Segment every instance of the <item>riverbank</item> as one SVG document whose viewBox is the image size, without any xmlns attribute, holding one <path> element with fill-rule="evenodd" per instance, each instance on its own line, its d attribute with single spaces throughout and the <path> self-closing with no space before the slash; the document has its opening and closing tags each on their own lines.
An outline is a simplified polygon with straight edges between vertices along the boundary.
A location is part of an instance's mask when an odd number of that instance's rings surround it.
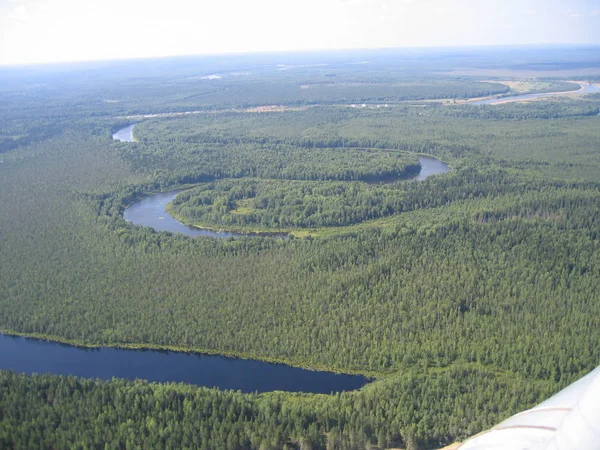
<svg viewBox="0 0 600 450">
<path fill-rule="evenodd" d="M 485 98 L 465 100 L 463 103 L 477 105 L 496 105 L 517 102 L 526 102 L 555 97 L 563 97 L 568 96 L 583 95 L 600 92 L 600 85 L 592 83 L 579 81 L 568 81 L 574 85 L 579 85 L 579 89 L 548 92 L 530 93 L 525 93 L 513 95 L 499 96 L 493 96 Z"/>
<path fill-rule="evenodd" d="M 178 214 L 173 210 L 172 203 L 170 203 L 165 206 L 165 211 L 174 219 L 186 226 L 189 227 L 214 233 L 234 233 L 240 235 L 240 237 L 281 237 L 279 238 L 293 237 L 297 238 L 310 236 L 311 231 L 316 231 L 316 229 L 305 230 L 293 229 L 267 228 L 259 229 L 252 227 L 216 227 L 213 225 L 206 225 L 199 223 L 190 221 L 182 215 Z"/>
</svg>

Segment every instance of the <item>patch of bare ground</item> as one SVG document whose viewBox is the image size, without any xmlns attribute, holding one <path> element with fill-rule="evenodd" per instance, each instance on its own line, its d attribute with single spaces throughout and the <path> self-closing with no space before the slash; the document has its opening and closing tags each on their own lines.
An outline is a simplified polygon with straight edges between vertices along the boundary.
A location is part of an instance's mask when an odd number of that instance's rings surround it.
<svg viewBox="0 0 600 450">
<path fill-rule="evenodd" d="M 462 443 L 458 442 L 456 443 L 454 443 L 443 448 L 437 449 L 440 450 L 458 450 Z M 387 448 L 384 450 L 407 450 L 404 448 Z"/>
<path fill-rule="evenodd" d="M 550 70 L 546 71 L 536 70 L 522 70 L 500 69 L 458 69 L 446 72 L 446 74 L 461 76 L 469 76 L 496 77 L 520 79 L 530 79 L 542 77 L 545 78 L 582 77 L 600 75 L 600 68 L 586 68 L 584 69 Z"/>
<path fill-rule="evenodd" d="M 187 115 L 208 114 L 213 114 L 226 112 L 249 113 L 278 112 L 293 111 L 300 111 L 308 109 L 310 106 L 294 107 L 289 107 L 278 105 L 267 105 L 263 106 L 260 106 L 242 109 L 238 109 L 234 108 L 230 109 L 208 110 L 199 110 L 180 112 L 159 113 L 151 114 L 145 114 L 122 116 L 118 116 L 119 119 L 139 120 L 151 118 L 162 118 L 183 116 Z"/>
<path fill-rule="evenodd" d="M 441 449 L 438 450 L 455 450 L 459 449 L 459 447 L 463 444 L 461 443 L 454 443 Z"/>
<path fill-rule="evenodd" d="M 481 82 L 494 83 L 506 85 L 510 88 L 512 93 L 518 94 L 527 93 L 535 93 L 536 89 L 538 91 L 549 89 L 555 86 L 555 84 L 550 82 L 541 81 L 535 80 L 481 80 Z M 581 83 L 576 83 L 579 84 L 581 90 Z M 571 92 L 569 91 L 561 91 L 564 92 Z"/>
<path fill-rule="evenodd" d="M 295 111 L 299 111 L 308 109 L 308 106 L 298 107 L 288 107 L 279 105 L 268 105 L 266 106 L 260 106 L 248 108 L 239 111 L 244 112 L 253 113 L 270 112 L 274 112 Z"/>
</svg>

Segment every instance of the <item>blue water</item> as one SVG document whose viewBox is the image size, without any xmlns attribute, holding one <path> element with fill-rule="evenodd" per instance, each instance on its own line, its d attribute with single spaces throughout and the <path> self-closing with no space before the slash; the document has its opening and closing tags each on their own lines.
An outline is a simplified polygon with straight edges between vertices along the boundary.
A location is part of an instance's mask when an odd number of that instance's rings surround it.
<svg viewBox="0 0 600 450">
<path fill-rule="evenodd" d="M 362 376 L 339 374 L 306 370 L 285 365 L 213 355 L 151 350 L 133 350 L 109 348 L 88 349 L 42 340 L 8 336 L 0 334 L 0 369 L 9 369 L 18 373 L 49 373 L 59 375 L 67 375 L 108 380 L 114 377 L 129 379 L 144 379 L 155 382 L 181 382 L 201 386 L 238 390 L 245 392 L 267 392 L 276 390 L 313 393 L 327 393 L 359 389 L 371 380 Z"/>
<path fill-rule="evenodd" d="M 171 191 L 158 193 L 145 197 L 126 208 L 124 212 L 124 219 L 136 225 L 148 226 L 153 228 L 158 231 L 165 231 L 184 234 L 191 237 L 202 236 L 218 238 L 240 237 L 244 234 L 226 231 L 215 231 L 187 226 L 174 218 L 165 210 L 166 206 L 184 189 L 178 189 Z"/>
</svg>

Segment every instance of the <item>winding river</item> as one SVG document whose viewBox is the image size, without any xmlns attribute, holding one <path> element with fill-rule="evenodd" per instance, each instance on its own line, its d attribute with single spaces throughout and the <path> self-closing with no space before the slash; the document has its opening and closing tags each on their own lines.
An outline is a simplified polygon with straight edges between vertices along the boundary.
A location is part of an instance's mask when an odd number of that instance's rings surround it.
<svg viewBox="0 0 600 450">
<path fill-rule="evenodd" d="M 600 92 L 600 85 L 589 84 L 580 84 L 581 88 L 578 90 L 557 92 L 526 94 L 502 97 L 495 97 L 466 103 L 476 105 L 491 105 L 508 103 L 521 101 L 525 101 L 556 96 L 571 95 L 575 94 L 582 95 L 596 93 Z"/>
<path fill-rule="evenodd" d="M 124 212 L 124 218 L 129 222 L 136 225 L 151 227 L 159 231 L 165 231 L 184 234 L 191 237 L 202 236 L 216 238 L 224 238 L 248 236 L 249 235 L 227 231 L 216 231 L 188 226 L 175 219 L 166 211 L 166 207 L 184 188 L 171 191 L 158 193 L 147 196 L 127 207 Z M 406 181 L 422 181 L 433 175 L 450 172 L 450 168 L 444 163 L 434 158 L 430 157 L 420 156 L 419 159 L 422 168 L 419 174 Z M 285 233 L 273 233 L 268 236 L 281 237 L 286 237 Z"/>
<path fill-rule="evenodd" d="M 124 219 L 133 224 L 151 227 L 158 231 L 167 231 L 173 233 L 179 233 L 193 237 L 202 236 L 216 238 L 243 237 L 243 234 L 226 231 L 216 231 L 188 226 L 173 218 L 166 210 L 166 206 L 181 192 L 186 189 L 178 189 L 176 190 L 158 193 L 145 197 L 126 208 L 124 212 Z"/>
<path fill-rule="evenodd" d="M 200 236 L 216 238 L 224 238 L 248 236 L 249 235 L 228 231 L 217 231 L 188 226 L 173 218 L 166 210 L 166 206 L 181 192 L 186 189 L 178 189 L 147 196 L 127 207 L 124 212 L 124 219 L 135 225 L 151 227 L 158 231 L 165 231 L 173 233 L 179 233 L 194 237 Z M 446 164 L 435 158 L 426 156 L 419 156 L 419 161 L 421 165 L 421 172 L 405 181 L 422 181 L 433 175 L 446 173 L 451 170 Z M 137 124 L 132 124 L 114 133 L 113 139 L 123 142 L 136 142 L 133 134 L 133 130 Z M 279 237 L 285 237 L 286 233 L 273 233 L 268 236 Z"/>
</svg>

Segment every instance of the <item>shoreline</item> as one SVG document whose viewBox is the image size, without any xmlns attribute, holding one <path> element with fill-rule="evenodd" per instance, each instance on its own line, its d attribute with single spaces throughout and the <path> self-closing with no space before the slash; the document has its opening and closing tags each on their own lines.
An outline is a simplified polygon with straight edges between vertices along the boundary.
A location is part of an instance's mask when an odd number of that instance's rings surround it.
<svg viewBox="0 0 600 450">
<path fill-rule="evenodd" d="M 588 87 L 600 88 L 600 84 L 586 81 L 577 81 L 569 80 L 566 82 L 579 85 L 579 88 L 574 90 L 562 91 L 531 93 L 525 93 L 512 95 L 508 95 L 503 97 L 496 97 L 492 96 L 483 98 L 477 98 L 465 100 L 461 102 L 456 102 L 456 104 L 492 105 L 497 105 L 511 103 L 526 102 L 530 102 L 553 97 L 573 96 L 578 95 Z"/>
<path fill-rule="evenodd" d="M 273 364 L 281 364 L 300 369 L 318 372 L 325 372 L 344 375 L 355 375 L 364 377 L 370 379 L 365 385 L 366 386 L 377 380 L 381 379 L 394 372 L 387 373 L 370 371 L 347 370 L 343 370 L 320 364 L 296 362 L 283 358 L 267 357 L 245 352 L 229 351 L 221 351 L 194 347 L 190 347 L 145 343 L 107 343 L 97 344 L 40 333 L 30 333 L 20 332 L 12 330 L 0 329 L 0 335 L 36 340 L 41 340 L 83 349 L 100 349 L 105 348 L 110 349 L 163 351 L 208 356 L 219 356 L 227 358 L 258 361 Z"/>
<path fill-rule="evenodd" d="M 295 233 L 305 230 L 294 229 L 290 230 L 282 229 L 274 229 L 271 231 L 264 229 L 252 230 L 254 229 L 213 227 L 191 222 L 184 217 L 172 211 L 171 201 L 165 207 L 165 211 L 173 218 L 186 226 L 201 230 L 217 233 L 222 232 L 239 234 L 250 237 L 279 237 L 283 238 L 296 237 Z"/>
<path fill-rule="evenodd" d="M 119 129 L 115 132 L 112 135 L 112 139 L 121 142 L 135 143 L 139 142 L 134 135 L 134 130 L 138 123 L 135 123 Z M 124 130 L 128 130 L 128 134 L 123 138 L 119 137 L 119 133 L 126 131 Z"/>
</svg>

